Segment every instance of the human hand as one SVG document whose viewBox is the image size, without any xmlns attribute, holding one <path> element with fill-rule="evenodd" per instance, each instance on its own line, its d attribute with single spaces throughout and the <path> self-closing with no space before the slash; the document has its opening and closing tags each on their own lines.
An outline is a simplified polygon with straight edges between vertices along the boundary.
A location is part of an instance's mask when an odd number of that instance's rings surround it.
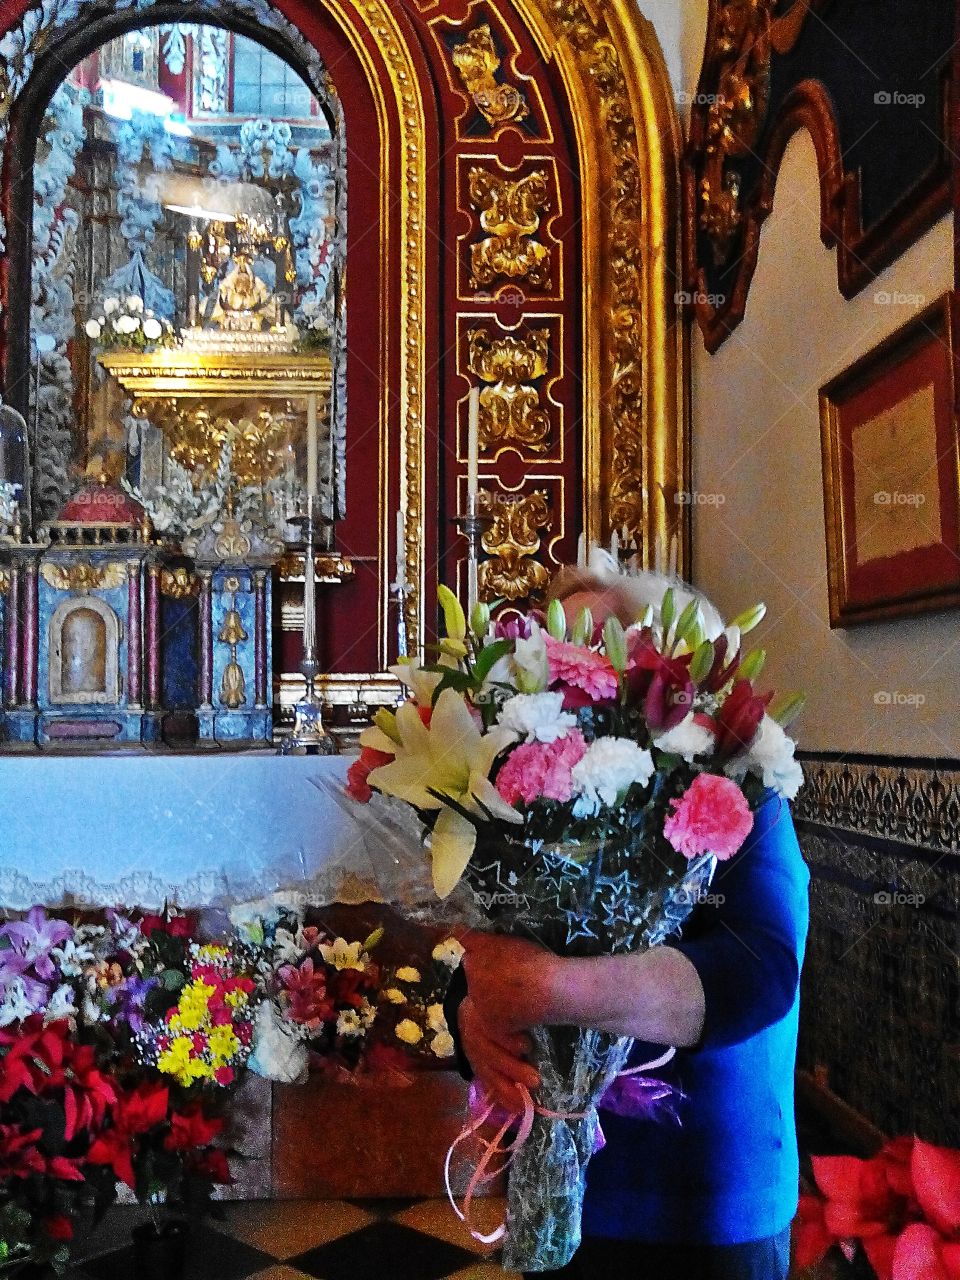
<svg viewBox="0 0 960 1280">
<path fill-rule="evenodd" d="M 461 1003 L 458 1015 L 459 1030 L 462 1047 L 478 1081 L 489 1098 L 512 1114 L 523 1112 L 524 1101 L 518 1086 L 533 1090 L 539 1085 L 539 1075 L 523 1057 L 530 1049 L 530 1040 L 524 1033 L 505 1033 L 491 1027 L 485 1023 L 472 997 L 468 995 Z"/>
<path fill-rule="evenodd" d="M 466 948 L 463 962 L 469 993 L 486 1025 L 495 1029 L 499 1036 L 508 1035 L 551 1020 L 553 996 L 559 962 L 553 954 L 540 946 L 519 938 L 483 933 L 471 933 L 461 939 Z"/>
</svg>

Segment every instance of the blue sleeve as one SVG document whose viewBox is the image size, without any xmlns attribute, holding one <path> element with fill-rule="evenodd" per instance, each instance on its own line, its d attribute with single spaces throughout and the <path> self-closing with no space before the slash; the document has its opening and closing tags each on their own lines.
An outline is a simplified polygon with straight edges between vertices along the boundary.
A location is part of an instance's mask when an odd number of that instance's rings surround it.
<svg viewBox="0 0 960 1280">
<path fill-rule="evenodd" d="M 797 999 L 809 915 L 808 896 L 809 873 L 801 855 L 790 810 L 778 796 L 770 796 L 756 813 L 754 828 L 743 849 L 728 862 L 720 863 L 710 890 L 712 902 L 701 909 L 703 927 L 693 936 L 673 944 L 695 965 L 705 993 L 705 1022 L 699 1048 L 717 1048 L 742 1042 L 785 1017 Z"/>
</svg>

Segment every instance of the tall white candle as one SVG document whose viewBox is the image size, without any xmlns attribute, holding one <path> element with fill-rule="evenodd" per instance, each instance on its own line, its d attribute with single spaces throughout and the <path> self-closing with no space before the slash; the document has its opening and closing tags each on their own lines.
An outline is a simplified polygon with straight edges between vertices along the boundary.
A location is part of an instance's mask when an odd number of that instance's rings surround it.
<svg viewBox="0 0 960 1280">
<path fill-rule="evenodd" d="M 468 514 L 473 514 L 477 511 L 478 490 L 480 390 L 475 385 L 471 390 L 469 396 L 467 486 Z"/>
<path fill-rule="evenodd" d="M 396 519 L 396 586 L 401 589 L 405 586 L 405 570 L 406 566 L 405 547 L 405 533 L 403 512 L 398 509 Z"/>
<path fill-rule="evenodd" d="M 307 497 L 316 497 L 318 490 L 318 448 L 317 425 L 317 398 L 316 393 L 312 392 L 308 394 L 307 405 Z"/>
</svg>

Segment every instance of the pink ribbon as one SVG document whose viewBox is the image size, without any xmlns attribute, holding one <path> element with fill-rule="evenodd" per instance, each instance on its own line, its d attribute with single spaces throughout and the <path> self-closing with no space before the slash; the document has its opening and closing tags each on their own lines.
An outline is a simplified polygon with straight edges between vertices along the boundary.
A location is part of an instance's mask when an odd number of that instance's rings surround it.
<svg viewBox="0 0 960 1280">
<path fill-rule="evenodd" d="M 529 1090 L 518 1083 L 517 1088 L 523 1102 L 523 1111 L 514 1113 L 507 1113 L 490 1100 L 480 1087 L 471 1089 L 471 1117 L 448 1149 L 444 1164 L 444 1178 L 448 1198 L 458 1219 L 466 1225 L 474 1239 L 485 1245 L 493 1245 L 504 1237 L 506 1229 L 505 1219 L 492 1233 L 482 1233 L 475 1226 L 472 1215 L 473 1201 L 477 1193 L 507 1170 L 530 1134 L 535 1115 L 557 1120 L 572 1121 L 585 1119 L 587 1112 L 567 1113 L 549 1110 L 536 1105 Z M 467 1184 L 462 1211 L 457 1202 L 451 1184 L 451 1164 L 454 1153 L 460 1145 L 475 1135 L 482 1153 Z M 656 1060 L 619 1073 L 618 1079 L 657 1069 L 669 1063 L 677 1051 L 671 1048 Z M 490 1140 L 480 1135 L 480 1130 L 494 1116 L 504 1118 L 495 1136 Z M 516 1132 L 511 1140 L 506 1141 L 507 1135 L 515 1125 Z M 494 1160 L 502 1156 L 502 1162 L 494 1168 Z"/>
</svg>

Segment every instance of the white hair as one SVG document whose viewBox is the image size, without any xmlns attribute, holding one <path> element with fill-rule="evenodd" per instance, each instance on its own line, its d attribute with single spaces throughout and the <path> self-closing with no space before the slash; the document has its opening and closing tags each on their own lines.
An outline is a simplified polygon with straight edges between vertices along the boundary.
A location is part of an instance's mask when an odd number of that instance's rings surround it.
<svg viewBox="0 0 960 1280">
<path fill-rule="evenodd" d="M 606 587 L 616 586 L 640 618 L 650 605 L 658 622 L 662 603 L 667 590 L 672 589 L 678 614 L 694 599 L 700 603 L 707 640 L 715 640 L 724 632 L 724 623 L 718 610 L 705 596 L 675 575 L 652 570 L 641 569 L 632 564 L 623 565 L 605 549 L 595 546 L 589 552 L 587 570 L 590 576 Z"/>
</svg>

